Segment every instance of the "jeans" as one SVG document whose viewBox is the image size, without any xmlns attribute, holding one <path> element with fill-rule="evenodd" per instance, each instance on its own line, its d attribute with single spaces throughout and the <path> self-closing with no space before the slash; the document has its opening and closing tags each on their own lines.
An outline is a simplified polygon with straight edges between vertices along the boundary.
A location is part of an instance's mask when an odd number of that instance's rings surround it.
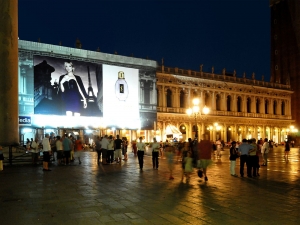
<svg viewBox="0 0 300 225">
<path fill-rule="evenodd" d="M 97 161 L 99 164 L 101 156 L 102 152 L 102 149 L 96 149 L 97 153 Z"/>
<path fill-rule="evenodd" d="M 247 168 L 248 166 L 248 155 L 241 155 L 240 158 L 240 174 L 243 178 L 244 174 L 244 165 L 246 162 Z"/>
<path fill-rule="evenodd" d="M 235 175 L 236 173 L 235 172 L 236 160 L 231 160 L 230 163 L 230 171 L 231 175 Z"/>
<path fill-rule="evenodd" d="M 248 156 L 248 162 L 249 160 L 247 167 L 247 175 L 250 176 L 255 176 L 257 175 L 256 171 L 257 167 L 256 162 L 257 164 L 256 160 L 257 161 L 256 155 L 252 156 Z"/>
<path fill-rule="evenodd" d="M 107 150 L 107 157 L 108 163 L 113 163 L 114 159 L 114 150 Z"/>
<path fill-rule="evenodd" d="M 152 155 L 153 168 L 159 169 L 158 168 L 159 164 L 158 160 L 159 152 L 154 152 L 153 150 Z"/>
<path fill-rule="evenodd" d="M 268 153 L 262 153 L 263 161 L 263 165 L 266 165 L 267 167 L 267 163 Z"/>
<path fill-rule="evenodd" d="M 143 163 L 144 151 L 142 151 L 138 150 L 137 153 L 139 163 L 140 167 L 140 169 L 143 169 Z"/>
</svg>

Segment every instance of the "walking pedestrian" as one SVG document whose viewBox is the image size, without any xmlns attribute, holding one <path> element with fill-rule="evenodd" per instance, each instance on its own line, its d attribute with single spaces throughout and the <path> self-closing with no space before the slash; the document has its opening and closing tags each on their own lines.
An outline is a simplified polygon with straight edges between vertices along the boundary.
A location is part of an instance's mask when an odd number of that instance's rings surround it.
<svg viewBox="0 0 300 225">
<path fill-rule="evenodd" d="M 38 142 L 38 138 L 36 137 L 34 141 L 32 141 L 31 145 L 31 149 L 32 161 L 33 165 L 37 165 L 38 161 L 39 148 L 38 148 L 39 146 Z"/>
<path fill-rule="evenodd" d="M 160 145 L 157 141 L 156 138 L 153 138 L 153 142 L 151 148 L 152 146 L 152 157 L 153 169 L 158 169 L 159 165 L 159 160 L 158 160 Z"/>
<path fill-rule="evenodd" d="M 0 171 L 3 171 L 3 164 L 4 158 L 3 153 L 2 149 L 3 150 L 2 146 L 0 146 Z"/>
<path fill-rule="evenodd" d="M 102 137 L 100 138 L 101 137 L 97 137 L 97 139 L 95 143 L 95 146 L 97 154 L 97 164 L 99 164 L 102 153 L 101 143 L 102 139 Z"/>
<path fill-rule="evenodd" d="M 107 147 L 107 153 L 108 163 L 111 163 L 109 164 L 113 163 L 114 159 L 114 142 L 113 137 L 111 134 L 109 137 L 109 143 Z"/>
<path fill-rule="evenodd" d="M 248 162 L 247 171 L 247 176 L 250 177 L 252 176 L 255 177 L 257 176 L 257 156 L 256 158 L 257 148 L 256 139 L 254 138 L 252 139 L 251 140 L 251 144 L 252 148 L 253 149 L 249 150 Z"/>
<path fill-rule="evenodd" d="M 288 162 L 288 158 L 290 150 L 290 142 L 288 139 L 285 143 L 285 153 L 284 157 Z"/>
<path fill-rule="evenodd" d="M 263 162 L 262 166 L 267 166 L 268 161 L 267 161 L 269 149 L 269 145 L 268 140 L 266 137 L 264 140 L 263 146 L 262 144 L 261 152 L 263 160 Z"/>
<path fill-rule="evenodd" d="M 202 136 L 203 139 L 198 144 L 198 155 L 202 169 L 203 169 L 204 180 L 207 181 L 208 181 L 207 173 L 207 169 L 210 164 L 211 166 L 212 161 L 211 160 L 212 144 L 208 138 L 208 136 L 204 134 Z"/>
<path fill-rule="evenodd" d="M 174 164 L 174 160 L 175 146 L 170 143 L 169 143 L 167 147 L 166 145 L 165 151 L 167 159 L 168 167 L 170 173 L 169 180 L 173 180 L 174 179 L 173 174 Z"/>
<path fill-rule="evenodd" d="M 243 143 L 239 146 L 240 160 L 240 173 L 241 177 L 244 177 L 244 166 L 246 162 L 246 164 L 248 169 L 249 163 L 248 157 L 249 153 L 249 152 L 253 147 L 249 144 L 248 143 L 247 139 L 243 139 L 242 142 Z M 247 173 L 248 177 L 252 177 L 252 176 L 248 174 Z"/>
<path fill-rule="evenodd" d="M 57 136 L 56 144 L 57 154 L 57 159 L 58 165 L 62 165 L 62 161 L 64 157 L 63 152 L 63 144 L 60 136 Z"/>
<path fill-rule="evenodd" d="M 101 142 L 102 154 L 102 163 L 103 165 L 107 165 L 108 163 L 108 156 L 107 152 L 109 141 L 108 142 L 108 137 L 109 136 L 105 135 L 102 140 Z"/>
<path fill-rule="evenodd" d="M 64 155 L 63 153 L 64 157 L 64 161 L 65 165 L 69 165 L 70 161 L 70 157 L 71 155 L 70 153 L 73 146 L 72 141 L 69 139 L 67 134 L 66 133 L 62 143 L 63 145 Z"/>
<path fill-rule="evenodd" d="M 121 164 L 122 158 L 122 142 L 123 142 L 120 138 L 118 134 L 117 137 L 114 141 L 115 156 L 116 162 Z"/>
<path fill-rule="evenodd" d="M 236 148 L 236 143 L 234 140 L 231 144 L 230 153 L 230 158 L 229 156 L 230 164 L 230 171 L 231 175 L 236 177 L 238 176 L 235 171 L 236 164 L 236 160 L 239 156 L 239 154 Z"/>
<path fill-rule="evenodd" d="M 49 165 L 50 159 L 51 149 L 49 137 L 49 134 L 45 134 L 45 138 L 42 140 L 43 152 L 43 171 L 52 171 L 49 169 Z"/>
<path fill-rule="evenodd" d="M 76 157 L 77 157 L 80 165 L 81 163 L 81 157 L 83 150 L 83 144 L 80 137 L 78 136 L 76 141 L 75 142 L 74 148 L 75 150 L 75 155 L 74 160 L 75 158 Z"/>
<path fill-rule="evenodd" d="M 191 173 L 193 172 L 193 161 L 192 154 L 189 150 L 187 153 L 187 155 L 184 159 L 185 167 L 184 172 L 185 178 L 186 176 L 186 181 L 189 182 Z"/>
<path fill-rule="evenodd" d="M 137 144 L 137 152 L 138 160 L 141 172 L 143 169 L 143 160 L 145 148 L 146 147 L 145 143 L 142 142 L 142 139 L 144 138 L 140 137 L 139 138 L 139 142 Z"/>
</svg>

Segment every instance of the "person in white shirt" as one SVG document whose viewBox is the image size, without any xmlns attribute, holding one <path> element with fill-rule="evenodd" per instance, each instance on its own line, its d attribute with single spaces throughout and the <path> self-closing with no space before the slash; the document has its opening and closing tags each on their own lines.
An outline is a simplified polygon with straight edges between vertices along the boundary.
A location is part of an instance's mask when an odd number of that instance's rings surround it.
<svg viewBox="0 0 300 225">
<path fill-rule="evenodd" d="M 221 139 L 218 139 L 215 144 L 216 144 L 217 150 L 217 157 L 221 157 L 221 152 L 222 146 Z"/>
<path fill-rule="evenodd" d="M 102 157 L 102 164 L 107 165 L 108 163 L 107 155 L 109 140 L 108 142 L 108 137 L 106 134 L 101 141 Z"/>
<path fill-rule="evenodd" d="M 38 139 L 37 136 L 33 142 L 32 140 L 31 147 L 32 161 L 33 165 L 37 165 L 38 159 L 39 150 L 38 147 L 39 143 L 38 145 Z"/>
<path fill-rule="evenodd" d="M 158 169 L 159 163 L 158 159 L 159 153 L 160 145 L 157 141 L 156 138 L 153 138 L 153 142 L 151 148 L 152 146 L 152 155 L 153 169 Z"/>
<path fill-rule="evenodd" d="M 49 134 L 45 134 L 45 138 L 42 140 L 43 152 L 43 171 L 51 171 L 48 167 L 50 160 L 51 147 L 50 145 Z"/>
<path fill-rule="evenodd" d="M 143 169 L 143 158 L 146 145 L 142 141 L 143 138 L 141 137 L 140 136 L 139 141 L 137 144 L 137 149 L 138 151 L 137 150 L 138 159 L 141 172 Z"/>
<path fill-rule="evenodd" d="M 269 145 L 268 140 L 266 137 L 264 140 L 264 143 L 261 149 L 262 159 L 263 157 L 263 162 L 262 166 L 267 166 L 267 161 L 269 149 Z"/>
</svg>

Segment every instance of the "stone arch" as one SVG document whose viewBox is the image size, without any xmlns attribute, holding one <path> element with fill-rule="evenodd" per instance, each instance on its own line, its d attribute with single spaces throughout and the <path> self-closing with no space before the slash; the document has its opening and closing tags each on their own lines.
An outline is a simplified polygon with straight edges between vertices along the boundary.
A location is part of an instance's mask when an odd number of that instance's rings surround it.
<svg viewBox="0 0 300 225">
<path fill-rule="evenodd" d="M 232 111 L 232 99 L 231 95 L 228 94 L 226 97 L 226 105 L 227 111 Z"/>
<path fill-rule="evenodd" d="M 216 104 L 216 109 L 217 111 L 221 111 L 221 95 L 220 94 L 216 94 L 216 100 L 215 98 Z"/>
<path fill-rule="evenodd" d="M 269 101 L 267 98 L 264 103 L 265 113 L 265 114 L 269 114 Z"/>
<path fill-rule="evenodd" d="M 172 91 L 169 87 L 166 92 L 166 97 L 167 107 L 172 107 Z"/>
<path fill-rule="evenodd" d="M 242 112 L 242 105 L 243 101 L 241 96 L 237 96 L 237 103 L 236 101 L 237 107 L 237 112 Z"/>
<path fill-rule="evenodd" d="M 186 105 L 186 100 L 185 95 L 186 97 L 186 92 L 184 90 L 180 90 L 180 95 L 179 99 L 180 105 L 179 103 L 180 108 L 185 108 L 187 104 Z"/>
<path fill-rule="evenodd" d="M 285 101 L 282 101 L 281 104 L 281 115 L 286 115 L 286 112 Z"/>
<path fill-rule="evenodd" d="M 256 104 L 255 108 L 256 106 L 256 113 L 260 113 L 260 109 L 261 99 L 260 98 L 256 98 L 255 102 Z"/>
<path fill-rule="evenodd" d="M 247 97 L 247 113 L 251 113 L 251 106 L 252 104 L 251 97 Z"/>
<path fill-rule="evenodd" d="M 209 92 L 205 92 L 204 95 L 204 102 L 205 106 L 209 107 L 210 109 L 211 107 L 211 94 Z"/>
<path fill-rule="evenodd" d="M 274 100 L 273 103 L 273 114 L 276 115 L 277 113 L 277 100 Z"/>
</svg>

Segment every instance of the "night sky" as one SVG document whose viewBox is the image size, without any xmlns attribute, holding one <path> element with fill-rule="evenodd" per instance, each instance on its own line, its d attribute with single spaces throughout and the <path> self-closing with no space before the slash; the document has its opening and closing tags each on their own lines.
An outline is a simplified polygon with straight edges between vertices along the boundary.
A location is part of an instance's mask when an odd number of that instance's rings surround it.
<svg viewBox="0 0 300 225">
<path fill-rule="evenodd" d="M 242 77 L 244 71 L 249 79 L 254 71 L 258 80 L 264 75 L 267 82 L 270 78 L 270 15 L 269 0 L 184 0 L 180 1 L 170 0 L 139 0 L 135 1 L 119 0 L 19 0 L 19 36 L 20 40 L 37 41 L 39 37 L 41 42 L 56 45 L 61 41 L 63 46 L 75 47 L 76 38 L 80 39 L 83 49 L 95 50 L 99 47 L 101 52 L 112 53 L 116 51 L 120 55 L 130 56 L 133 52 L 134 57 L 144 58 L 148 57 L 161 63 L 163 57 L 165 66 L 199 71 L 199 65 L 203 64 L 203 71 L 211 73 L 211 66 L 215 67 L 215 73 L 221 73 L 222 69 L 226 68 L 227 72 L 232 72 L 235 68 L 238 77 Z"/>
</svg>

